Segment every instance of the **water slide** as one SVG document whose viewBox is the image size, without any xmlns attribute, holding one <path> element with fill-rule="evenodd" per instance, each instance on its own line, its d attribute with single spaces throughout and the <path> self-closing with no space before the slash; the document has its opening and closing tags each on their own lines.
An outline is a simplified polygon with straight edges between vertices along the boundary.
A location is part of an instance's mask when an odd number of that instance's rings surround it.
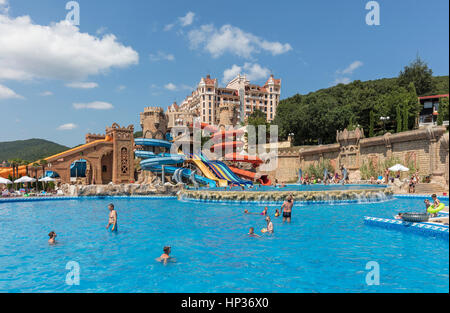
<svg viewBox="0 0 450 313">
<path fill-rule="evenodd" d="M 80 152 L 85 149 L 98 144 L 111 141 L 111 140 L 112 139 L 107 136 L 105 139 L 97 140 L 65 151 L 43 159 L 49 162 L 52 160 L 64 155 L 68 153 L 71 153 Z M 13 173 L 12 168 L 7 168 L 3 169 L 0 169 L 0 177 L 7 178 L 11 175 L 11 177 Z M 23 176 L 26 175 L 27 169 L 26 171 L 27 166 L 23 165 L 24 166 L 19 166 L 18 171 L 19 176 Z M 31 168 L 31 164 L 35 163 L 39 163 L 39 161 L 38 161 L 30 163 L 28 166 L 29 170 Z"/>
<path fill-rule="evenodd" d="M 240 178 L 229 169 L 227 165 L 222 162 L 218 161 L 211 161 L 207 159 L 204 155 L 199 155 L 199 156 L 203 162 L 209 166 L 210 168 L 219 178 L 224 179 L 234 184 L 241 185 L 252 185 L 253 183 L 252 181 L 244 180 Z"/>
<path fill-rule="evenodd" d="M 190 161 L 194 163 L 200 170 L 205 176 L 207 178 L 216 181 L 216 184 L 221 187 L 226 187 L 228 184 L 227 180 L 221 179 L 214 175 L 209 168 L 201 159 L 198 155 L 194 154 L 191 160 Z"/>
<path fill-rule="evenodd" d="M 174 155 L 165 153 L 159 154 L 154 154 L 153 152 L 145 151 L 139 151 L 139 150 L 134 152 L 136 156 L 143 159 L 140 164 L 142 169 L 147 170 L 158 173 L 162 172 L 162 167 L 164 164 L 164 172 L 168 174 L 174 174 L 179 167 L 169 166 L 170 165 L 180 164 L 187 160 L 185 154 L 180 154 Z M 135 143 L 142 146 L 161 147 L 168 149 L 170 149 L 172 145 L 171 143 L 166 141 L 154 139 L 149 139 L 139 138 L 135 139 Z M 216 187 L 217 185 L 215 180 L 198 175 L 194 175 L 196 181 L 204 185 L 208 185 L 211 187 Z M 181 175 L 186 178 L 191 178 L 192 171 L 188 169 L 182 169 Z"/>
</svg>

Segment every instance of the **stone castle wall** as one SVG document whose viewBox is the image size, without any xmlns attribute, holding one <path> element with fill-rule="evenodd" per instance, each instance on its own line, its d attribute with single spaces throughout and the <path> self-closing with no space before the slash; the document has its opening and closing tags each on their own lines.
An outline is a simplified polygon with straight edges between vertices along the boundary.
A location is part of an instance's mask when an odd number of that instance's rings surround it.
<svg viewBox="0 0 450 313">
<path fill-rule="evenodd" d="M 337 144 L 324 145 L 313 147 L 294 147 L 285 152 L 280 150 L 277 170 L 268 173 L 269 177 L 280 182 L 292 182 L 298 178 L 298 170 L 307 168 L 311 165 L 316 165 L 323 161 L 328 160 L 335 169 L 339 169 L 342 165 L 349 169 L 351 178 L 359 179 L 358 169 L 365 163 L 382 164 L 386 159 L 395 158 L 407 166 L 412 163 L 421 175 L 430 175 L 437 182 L 448 186 L 449 180 L 449 139 L 449 135 L 445 127 L 437 126 L 428 128 L 370 138 L 364 138 L 363 131 L 358 129 L 352 132 L 346 131 L 337 134 Z"/>
</svg>

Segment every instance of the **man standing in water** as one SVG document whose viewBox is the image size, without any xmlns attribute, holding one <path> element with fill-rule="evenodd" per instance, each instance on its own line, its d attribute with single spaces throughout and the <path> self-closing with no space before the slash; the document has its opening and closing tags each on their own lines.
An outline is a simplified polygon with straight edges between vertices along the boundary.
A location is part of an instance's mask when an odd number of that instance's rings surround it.
<svg viewBox="0 0 450 313">
<path fill-rule="evenodd" d="M 291 222 L 291 218 L 292 208 L 294 204 L 292 195 L 291 197 L 290 195 L 285 202 L 283 204 L 281 208 L 283 216 L 283 222 L 287 221 L 289 223 Z"/>
<path fill-rule="evenodd" d="M 117 231 L 117 213 L 115 209 L 114 210 L 114 206 L 112 203 L 108 205 L 108 209 L 110 210 L 109 217 L 109 222 L 106 227 L 108 230 L 110 226 L 113 225 L 111 229 L 112 232 Z"/>
</svg>

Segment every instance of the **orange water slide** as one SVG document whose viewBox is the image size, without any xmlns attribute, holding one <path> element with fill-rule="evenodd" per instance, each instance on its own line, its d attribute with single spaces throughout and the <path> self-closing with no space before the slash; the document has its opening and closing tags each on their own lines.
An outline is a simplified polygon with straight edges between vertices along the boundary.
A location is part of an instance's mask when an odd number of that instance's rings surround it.
<svg viewBox="0 0 450 313">
<path fill-rule="evenodd" d="M 230 169 L 236 174 L 245 179 L 248 179 L 254 181 L 257 176 L 257 174 L 256 173 L 240 169 L 229 166 Z M 256 179 L 263 185 L 265 185 L 267 186 L 272 184 L 271 180 L 266 176 L 268 175 L 261 175 L 260 178 Z"/>
<path fill-rule="evenodd" d="M 225 159 L 231 161 L 238 162 L 253 163 L 251 164 L 259 165 L 263 163 L 263 162 L 259 157 L 255 156 L 243 155 L 236 153 L 230 153 L 225 155 Z"/>
</svg>

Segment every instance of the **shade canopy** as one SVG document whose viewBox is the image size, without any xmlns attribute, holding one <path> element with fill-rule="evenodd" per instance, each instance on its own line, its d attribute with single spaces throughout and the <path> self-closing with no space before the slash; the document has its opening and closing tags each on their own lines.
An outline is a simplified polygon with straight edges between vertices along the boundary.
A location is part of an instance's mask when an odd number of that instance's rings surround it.
<svg viewBox="0 0 450 313">
<path fill-rule="evenodd" d="M 12 184 L 12 181 L 8 180 L 10 179 L 7 179 L 0 177 L 0 184 L 6 184 L 4 185 L 8 184 Z"/>
<path fill-rule="evenodd" d="M 57 181 L 53 178 L 49 177 L 45 177 L 40 179 L 39 178 L 39 182 L 52 182 Z"/>
<path fill-rule="evenodd" d="M 24 176 L 14 181 L 14 183 L 28 183 L 35 182 L 36 180 L 36 179 L 26 176 Z"/>
<path fill-rule="evenodd" d="M 390 168 L 389 167 L 389 171 L 397 172 L 398 171 L 402 171 L 404 172 L 409 171 L 409 168 L 406 167 L 400 164 L 397 164 L 395 165 Z"/>
</svg>

